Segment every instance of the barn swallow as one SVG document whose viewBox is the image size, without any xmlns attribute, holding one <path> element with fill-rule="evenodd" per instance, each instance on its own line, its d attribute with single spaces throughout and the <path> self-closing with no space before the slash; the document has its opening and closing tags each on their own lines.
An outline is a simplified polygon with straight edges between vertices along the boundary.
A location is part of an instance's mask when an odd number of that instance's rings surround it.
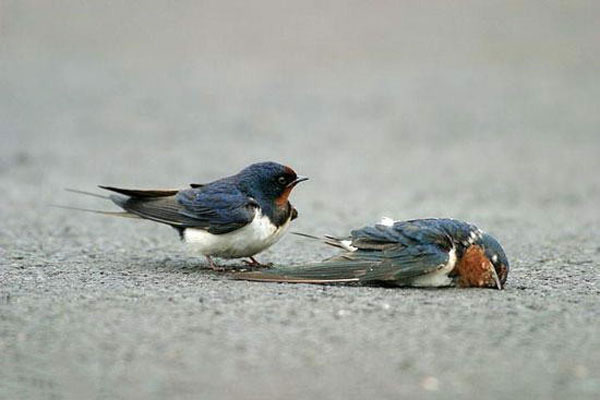
<svg viewBox="0 0 600 400">
<path fill-rule="evenodd" d="M 386 217 L 377 224 L 352 231 L 348 238 L 336 238 L 328 235 L 323 239 L 308 235 L 300 234 L 315 239 L 324 240 L 326 244 L 341 248 L 344 252 L 321 262 L 291 267 L 279 267 L 258 271 L 237 273 L 234 278 L 243 280 L 322 284 L 333 283 L 346 283 L 377 284 L 412 287 L 466 287 L 503 288 L 509 271 L 509 263 L 501 246 L 493 237 L 471 224 L 453 219 L 421 219 L 405 221 L 395 221 Z"/>
<path fill-rule="evenodd" d="M 309 178 L 300 176 L 291 168 L 274 162 L 262 162 L 250 165 L 235 175 L 227 177 L 205 184 L 191 184 L 189 188 L 178 190 L 147 190 L 127 189 L 109 186 L 98 186 L 103 189 L 117 193 L 104 198 L 109 199 L 124 210 L 123 212 L 108 212 L 88 210 L 105 214 L 146 219 L 169 225 L 178 231 L 182 240 L 207 258 L 210 268 L 217 269 L 212 257 L 225 258 L 230 259 L 248 257 L 252 266 L 260 265 L 253 256 L 269 247 L 278 241 L 288 229 L 291 221 L 297 217 L 298 213 L 288 200 L 293 187 Z M 84 194 L 90 193 L 72 190 Z"/>
</svg>

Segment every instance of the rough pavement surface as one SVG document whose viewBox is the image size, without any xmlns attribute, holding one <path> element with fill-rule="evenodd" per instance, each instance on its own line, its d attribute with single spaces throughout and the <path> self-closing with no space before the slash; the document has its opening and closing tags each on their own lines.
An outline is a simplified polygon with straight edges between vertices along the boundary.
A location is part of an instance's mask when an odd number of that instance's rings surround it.
<svg viewBox="0 0 600 400">
<path fill-rule="evenodd" d="M 284 5 L 277 1 L 223 5 L 219 2 L 117 2 L 73 1 L 25 3 L 5 0 L 0 6 L 0 398 L 13 399 L 239 399 L 556 398 L 597 399 L 600 392 L 600 150 L 598 2 L 425 2 L 363 6 L 340 1 Z M 293 192 L 292 201 L 301 213 L 293 229 L 315 234 L 341 234 L 386 215 L 398 219 L 444 215 L 467 220 L 494 234 L 505 248 L 512 265 L 506 290 L 427 290 L 273 284 L 234 281 L 205 269 L 203 259 L 186 253 L 173 229 L 148 222 L 117 219 L 47 207 L 52 204 L 113 209 L 107 202 L 62 191 L 66 186 L 92 191 L 97 183 L 142 187 L 176 187 L 217 178 L 258 160 L 281 160 L 312 179 Z M 311 261 L 332 254 L 328 249 L 289 235 L 258 259 L 283 264 Z"/>
</svg>

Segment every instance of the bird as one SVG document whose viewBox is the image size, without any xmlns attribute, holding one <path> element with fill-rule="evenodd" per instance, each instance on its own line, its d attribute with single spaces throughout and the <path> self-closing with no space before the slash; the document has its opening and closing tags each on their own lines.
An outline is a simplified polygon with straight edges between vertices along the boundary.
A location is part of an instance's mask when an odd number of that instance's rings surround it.
<svg viewBox="0 0 600 400">
<path fill-rule="evenodd" d="M 445 218 L 441 219 L 434 218 L 397 221 L 385 217 L 378 223 L 352 231 L 349 236 L 341 238 L 330 236 L 322 238 L 297 232 L 301 236 L 324 241 L 326 244 L 342 249 L 342 253 L 319 262 L 288 267 L 280 266 L 262 270 L 236 273 L 234 279 L 255 281 L 322 284 L 337 283 L 375 284 L 387 286 L 412 287 L 474 287 L 503 289 L 508 275 L 509 263 L 504 251 L 495 238 L 469 223 L 458 220 Z"/>
<path fill-rule="evenodd" d="M 99 188 L 113 192 L 109 197 L 83 191 L 70 189 L 70 191 L 109 199 L 124 211 L 112 212 L 74 208 L 80 210 L 125 217 L 140 218 L 166 224 L 177 230 L 182 241 L 190 245 L 192 249 L 205 256 L 211 269 L 222 270 L 214 262 L 213 257 L 228 259 L 249 257 L 248 266 L 263 266 L 253 256 L 276 243 L 287 232 L 291 221 L 298 217 L 298 212 L 291 204 L 288 199 L 292 190 L 298 183 L 308 180 L 308 177 L 300 176 L 290 167 L 271 161 L 251 164 L 236 174 L 204 184 L 191 183 L 189 188 L 149 190 L 129 189 L 111 186 L 99 185 Z"/>
</svg>

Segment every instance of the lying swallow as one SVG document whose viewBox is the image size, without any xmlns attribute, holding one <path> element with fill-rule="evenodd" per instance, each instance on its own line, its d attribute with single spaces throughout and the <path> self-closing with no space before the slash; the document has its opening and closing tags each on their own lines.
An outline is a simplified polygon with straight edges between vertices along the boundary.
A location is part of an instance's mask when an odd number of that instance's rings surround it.
<svg viewBox="0 0 600 400">
<path fill-rule="evenodd" d="M 385 217 L 379 224 L 352 231 L 349 237 L 343 239 L 326 236 L 324 240 L 327 244 L 343 249 L 343 253 L 318 263 L 285 268 L 281 267 L 252 272 L 237 273 L 234 278 L 243 280 L 322 284 L 355 282 L 363 284 L 373 283 L 396 286 L 421 287 L 481 287 L 502 289 L 509 271 L 509 263 L 501 246 L 493 237 L 468 223 L 451 219 L 423 219 L 404 221 L 394 221 Z M 321 240 L 313 236 L 301 234 L 299 235 Z"/>
<path fill-rule="evenodd" d="M 288 229 L 291 221 L 297 217 L 298 213 L 288 200 L 291 191 L 299 183 L 308 179 L 298 175 L 289 167 L 273 162 L 263 162 L 250 165 L 235 175 L 223 178 L 207 184 L 190 184 L 191 188 L 180 190 L 144 190 L 128 189 L 106 186 L 98 187 L 117 193 L 106 197 L 125 211 L 116 213 L 88 210 L 105 214 L 146 219 L 169 225 L 178 231 L 182 240 L 190 244 L 193 248 L 206 257 L 211 268 L 218 269 L 211 257 L 227 258 L 225 259 L 250 257 L 249 265 L 260 265 L 253 256 L 269 247 L 278 241 Z M 72 190 L 86 195 L 91 193 Z"/>
</svg>

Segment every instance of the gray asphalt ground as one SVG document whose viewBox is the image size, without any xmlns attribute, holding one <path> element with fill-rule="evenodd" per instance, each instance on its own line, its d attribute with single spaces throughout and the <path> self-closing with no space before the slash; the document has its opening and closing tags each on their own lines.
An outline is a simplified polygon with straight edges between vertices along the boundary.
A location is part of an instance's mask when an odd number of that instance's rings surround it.
<svg viewBox="0 0 600 400">
<path fill-rule="evenodd" d="M 597 399 L 600 395 L 600 150 L 598 2 L 445 2 L 360 4 L 356 2 L 241 3 L 48 1 L 38 2 L 3 1 L 0 5 L 0 399 L 396 399 L 400 398 Z M 401 219 L 434 216 L 465 219 L 496 235 L 513 263 L 506 290 L 428 290 L 273 284 L 234 281 L 205 269 L 203 259 L 187 253 L 171 228 L 147 222 L 111 218 L 47 207 L 51 204 L 113 209 L 107 202 L 62 191 L 65 186 L 94 191 L 96 183 L 141 187 L 177 187 L 222 177 L 258 160 L 281 160 L 312 179 L 293 192 L 292 201 L 301 213 L 293 229 L 315 234 L 341 234 L 386 216 Z M 290 235 L 258 257 L 261 261 L 288 264 L 318 260 L 333 251 Z"/>
</svg>

